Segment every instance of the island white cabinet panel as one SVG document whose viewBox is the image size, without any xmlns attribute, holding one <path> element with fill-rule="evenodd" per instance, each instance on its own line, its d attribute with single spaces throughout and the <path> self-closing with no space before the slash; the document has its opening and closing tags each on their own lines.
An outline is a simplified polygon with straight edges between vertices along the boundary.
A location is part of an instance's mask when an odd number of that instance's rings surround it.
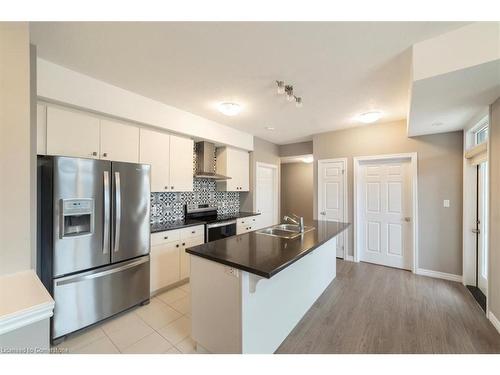
<svg viewBox="0 0 500 375">
<path fill-rule="evenodd" d="M 151 247 L 150 262 L 150 291 L 156 291 L 180 280 L 180 271 L 179 266 L 180 262 L 179 255 L 179 250 L 180 244 L 177 242 L 169 242 L 164 244 Z"/>
<path fill-rule="evenodd" d="M 136 163 L 139 163 L 139 128 L 125 124 L 103 119 L 102 118 L 100 126 L 100 159 Z"/>
<path fill-rule="evenodd" d="M 217 148 L 217 156 L 216 167 L 217 173 L 230 177 L 231 179 L 224 181 L 217 181 L 217 187 L 219 191 L 249 191 L 249 155 L 247 151 L 227 147 Z"/>
<path fill-rule="evenodd" d="M 239 353 L 244 354 L 272 354 L 289 334 L 323 292 L 336 277 L 336 238 L 332 238 L 275 275 L 268 279 L 197 256 L 191 256 L 191 303 L 192 339 L 212 353 L 219 354 Z M 238 237 L 244 239 L 249 237 Z"/>
<path fill-rule="evenodd" d="M 170 191 L 193 191 L 193 140 L 186 138 L 170 135 Z"/>
<path fill-rule="evenodd" d="M 96 117 L 69 110 L 65 110 L 49 106 L 47 109 L 47 155 L 56 155 L 99 159 L 100 120 Z"/>
<path fill-rule="evenodd" d="M 151 192 L 159 192 L 170 191 L 170 139 L 170 135 L 163 133 L 140 128 L 140 153 L 139 162 L 142 163 L 151 165 Z"/>
</svg>

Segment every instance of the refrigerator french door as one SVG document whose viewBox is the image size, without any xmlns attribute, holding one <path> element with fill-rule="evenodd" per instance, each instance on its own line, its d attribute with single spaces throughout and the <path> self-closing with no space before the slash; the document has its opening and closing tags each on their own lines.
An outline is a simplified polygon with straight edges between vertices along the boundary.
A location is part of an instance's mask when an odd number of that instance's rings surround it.
<svg viewBox="0 0 500 375">
<path fill-rule="evenodd" d="M 133 306 L 149 300 L 150 196 L 150 169 L 148 165 L 62 157 L 39 157 L 38 162 L 38 257 L 39 273 L 44 284 L 54 297 L 56 303 L 51 328 L 51 339 L 56 339 L 104 319 Z"/>
</svg>

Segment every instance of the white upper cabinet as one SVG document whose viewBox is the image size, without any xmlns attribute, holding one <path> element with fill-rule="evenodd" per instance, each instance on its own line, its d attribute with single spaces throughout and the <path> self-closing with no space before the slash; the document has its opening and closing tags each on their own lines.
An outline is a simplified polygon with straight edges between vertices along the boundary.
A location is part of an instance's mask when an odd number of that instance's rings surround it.
<svg viewBox="0 0 500 375">
<path fill-rule="evenodd" d="M 176 191 L 193 191 L 193 140 L 185 138 L 145 129 L 140 129 L 140 163 L 151 164 L 151 191 L 155 192 Z"/>
<path fill-rule="evenodd" d="M 100 130 L 100 159 L 126 162 L 139 163 L 139 128 L 137 127 L 103 119 L 101 119 Z"/>
<path fill-rule="evenodd" d="M 47 154 L 64 156 L 88 158 L 137 163 L 139 162 L 139 128 L 134 126 L 96 117 L 87 113 L 46 106 L 46 142 Z M 36 148 L 42 148 L 43 138 L 43 109 L 37 107 L 37 119 L 38 137 L 37 142 L 40 146 Z"/>
<path fill-rule="evenodd" d="M 170 191 L 193 191 L 193 151 L 194 143 L 191 139 L 170 135 Z"/>
<path fill-rule="evenodd" d="M 140 163 L 149 164 L 151 165 L 151 192 L 161 192 L 170 191 L 170 135 L 145 129 L 140 129 Z"/>
<path fill-rule="evenodd" d="M 46 119 L 47 133 L 46 131 L 47 141 L 47 155 L 57 155 L 99 159 L 100 122 L 99 118 L 73 111 L 61 109 L 49 106 L 47 109 Z"/>
<path fill-rule="evenodd" d="M 217 159 L 216 163 L 217 173 L 230 177 L 231 179 L 224 181 L 218 181 L 217 186 L 218 190 L 227 191 L 249 191 L 249 152 L 228 147 L 226 147 L 217 149 Z"/>
</svg>

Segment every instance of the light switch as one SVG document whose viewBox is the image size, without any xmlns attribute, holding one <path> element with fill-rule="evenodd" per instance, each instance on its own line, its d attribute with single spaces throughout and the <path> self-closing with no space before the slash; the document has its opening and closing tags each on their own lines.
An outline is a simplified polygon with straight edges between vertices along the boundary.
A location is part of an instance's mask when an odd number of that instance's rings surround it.
<svg viewBox="0 0 500 375">
<path fill-rule="evenodd" d="M 444 200 L 443 203 L 443 207 L 448 208 L 450 207 L 450 200 Z"/>
</svg>

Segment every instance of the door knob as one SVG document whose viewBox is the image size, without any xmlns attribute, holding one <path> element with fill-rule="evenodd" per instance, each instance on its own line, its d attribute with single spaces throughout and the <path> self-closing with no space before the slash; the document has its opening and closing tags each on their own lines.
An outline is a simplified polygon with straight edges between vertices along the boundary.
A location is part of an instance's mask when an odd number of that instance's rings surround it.
<svg viewBox="0 0 500 375">
<path fill-rule="evenodd" d="M 411 217 L 405 217 L 404 220 L 406 222 L 410 222 L 411 221 Z"/>
<path fill-rule="evenodd" d="M 326 215 L 326 213 L 327 212 L 323 211 L 319 213 L 322 215 Z"/>
</svg>

